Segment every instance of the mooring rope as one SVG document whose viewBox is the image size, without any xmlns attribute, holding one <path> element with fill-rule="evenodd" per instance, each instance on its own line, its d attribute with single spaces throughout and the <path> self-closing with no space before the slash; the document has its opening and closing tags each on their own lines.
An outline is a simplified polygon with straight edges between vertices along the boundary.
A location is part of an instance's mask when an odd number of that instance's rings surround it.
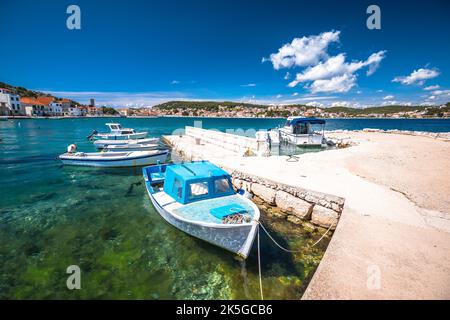
<svg viewBox="0 0 450 320">
<path fill-rule="evenodd" d="M 278 243 L 269 233 L 260 221 L 258 221 L 258 223 L 268 236 L 281 250 L 291 253 L 299 253 L 302 251 L 300 250 L 290 250 L 286 248 L 285 248 Z M 259 230 L 258 233 L 259 235 Z"/>
<path fill-rule="evenodd" d="M 334 223 L 332 223 L 327 230 L 321 237 L 321 238 L 314 243 L 311 247 L 313 247 L 323 239 L 324 237 L 330 230 L 334 225 Z"/>
<path fill-rule="evenodd" d="M 261 300 L 264 300 L 262 282 L 261 262 L 260 247 L 260 228 L 258 228 L 257 233 L 257 239 L 258 259 L 259 281 L 260 286 L 260 290 Z M 254 220 L 265 232 L 267 235 L 278 247 L 284 251 L 291 253 L 299 253 L 302 251 L 300 250 L 290 250 L 280 245 L 270 234 L 264 226 L 260 221 Z M 326 231 L 310 248 L 314 247 L 316 245 L 321 241 L 334 225 L 334 223 L 329 226 L 329 227 Z"/>
<path fill-rule="evenodd" d="M 290 250 L 280 245 L 270 234 L 264 226 L 260 221 L 257 221 L 257 222 L 265 232 L 268 236 L 278 247 L 284 251 L 291 253 L 299 253 L 302 251 L 300 250 Z M 310 246 L 311 248 L 318 244 L 325 236 L 331 229 L 334 225 L 334 223 L 329 226 L 329 227 L 326 231 L 314 244 Z"/>
<path fill-rule="evenodd" d="M 258 262 L 259 276 L 260 292 L 261 296 L 261 300 L 264 300 L 263 294 L 262 281 L 261 265 L 260 254 L 260 234 L 259 227 L 257 233 L 257 237 L 258 255 Z"/>
</svg>

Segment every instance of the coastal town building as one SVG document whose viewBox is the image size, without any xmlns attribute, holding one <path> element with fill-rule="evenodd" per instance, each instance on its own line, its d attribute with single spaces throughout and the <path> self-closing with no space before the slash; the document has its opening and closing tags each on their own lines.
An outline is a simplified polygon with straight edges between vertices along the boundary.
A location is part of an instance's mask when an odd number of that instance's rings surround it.
<svg viewBox="0 0 450 320">
<path fill-rule="evenodd" d="M 83 114 L 83 112 L 81 108 L 76 106 L 71 106 L 67 107 L 64 107 L 62 108 L 63 116 L 76 117 L 82 116 Z"/>
<path fill-rule="evenodd" d="M 17 93 L 16 95 L 13 91 L 3 88 L 0 88 L 0 115 L 5 116 L 14 116 L 25 115 L 25 111 L 21 104 L 20 97 Z"/>
<path fill-rule="evenodd" d="M 24 97 L 20 99 L 20 100 L 25 111 L 25 114 L 30 117 L 40 117 L 45 116 L 46 109 L 46 105 L 39 101 L 35 98 L 29 97 Z"/>
<path fill-rule="evenodd" d="M 45 96 L 41 96 L 36 98 L 37 101 L 45 106 L 45 116 L 62 116 L 62 106 L 61 102 L 57 100 L 53 97 Z"/>
<path fill-rule="evenodd" d="M 125 116 L 130 116 L 132 113 L 131 109 L 127 108 L 120 108 L 122 109 L 117 109 L 117 111 L 118 111 L 120 115 Z"/>
</svg>

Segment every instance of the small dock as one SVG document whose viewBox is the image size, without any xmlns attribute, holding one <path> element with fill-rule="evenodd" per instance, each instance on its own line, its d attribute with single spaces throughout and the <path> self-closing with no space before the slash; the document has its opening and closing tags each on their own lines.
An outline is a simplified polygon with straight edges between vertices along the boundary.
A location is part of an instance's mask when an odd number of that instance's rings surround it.
<svg viewBox="0 0 450 320">
<path fill-rule="evenodd" d="M 270 204 L 282 207 L 287 220 L 293 223 L 306 220 L 324 227 L 336 225 L 334 235 L 320 264 L 302 299 L 450 299 L 450 204 L 448 198 L 450 190 L 450 178 L 447 173 L 450 150 L 448 142 L 431 137 L 379 132 L 353 132 L 329 133 L 329 138 L 348 141 L 349 148 L 302 154 L 293 161 L 287 156 L 266 156 L 262 151 L 265 146 L 258 146 L 256 139 L 237 136 L 230 137 L 214 131 L 195 128 L 186 130 L 184 135 L 164 136 L 165 141 L 186 158 L 194 160 L 206 159 L 224 168 L 232 174 L 235 186 L 247 189 Z M 433 177 L 433 183 L 425 177 Z"/>
</svg>

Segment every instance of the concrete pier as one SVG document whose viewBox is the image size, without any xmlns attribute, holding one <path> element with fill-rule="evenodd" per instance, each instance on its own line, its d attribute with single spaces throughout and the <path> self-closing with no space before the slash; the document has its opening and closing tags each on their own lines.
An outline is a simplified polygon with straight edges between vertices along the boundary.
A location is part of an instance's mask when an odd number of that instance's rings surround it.
<svg viewBox="0 0 450 320">
<path fill-rule="evenodd" d="M 450 163 L 450 143 L 430 137 L 378 132 L 344 132 L 327 135 L 332 138 L 351 141 L 353 147 L 300 155 L 297 162 L 289 162 L 287 156 L 246 157 L 234 151 L 188 136 L 167 136 L 166 140 L 178 151 L 193 159 L 207 159 L 229 170 L 237 184 L 255 184 L 255 190 L 276 204 L 297 203 L 288 195 L 297 194 L 294 188 L 291 193 L 282 189 L 294 187 L 342 200 L 342 210 L 338 217 L 339 221 L 329 246 L 303 297 L 305 299 L 450 299 L 450 174 L 448 170 Z M 313 220 L 314 210 L 304 203 L 298 201 L 299 213 L 292 208 L 288 216 Z M 327 208 L 333 201 L 324 202 L 320 205 L 316 198 L 313 208 Z M 275 192 L 262 188 L 272 184 L 281 189 Z M 335 209 L 339 209 L 340 200 L 334 203 Z"/>
</svg>

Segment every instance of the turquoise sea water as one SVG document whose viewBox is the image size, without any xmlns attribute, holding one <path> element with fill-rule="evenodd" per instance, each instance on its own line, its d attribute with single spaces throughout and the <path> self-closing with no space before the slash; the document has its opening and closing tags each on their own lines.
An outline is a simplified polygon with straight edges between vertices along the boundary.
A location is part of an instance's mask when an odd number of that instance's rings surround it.
<svg viewBox="0 0 450 320">
<path fill-rule="evenodd" d="M 93 129 L 104 130 L 104 123 L 112 119 L 84 119 L 0 121 L 0 298 L 13 299 L 59 298 L 64 299 L 90 298 L 157 299 L 208 299 L 259 298 L 259 289 L 256 251 L 255 247 L 245 263 L 237 261 L 228 252 L 186 235 L 169 225 L 155 212 L 146 194 L 140 169 L 100 169 L 64 167 L 54 158 L 64 152 L 68 144 L 76 143 L 81 151 L 94 151 L 94 147 L 85 138 Z M 328 241 L 324 241 L 312 250 L 306 247 L 320 237 L 322 230 L 295 229 L 285 221 L 266 217 L 265 223 L 278 240 L 292 249 L 303 249 L 303 253 L 294 255 L 281 252 L 262 234 L 263 284 L 266 298 L 283 299 L 299 299 L 322 256 Z M 329 120 L 327 129 L 392 128 L 431 131 L 450 131 L 450 120 Z M 150 132 L 150 136 L 169 134 L 200 119 L 184 118 L 158 118 L 154 119 L 118 119 L 123 125 Z M 223 130 L 232 128 L 249 129 L 267 129 L 283 123 L 283 119 L 202 119 L 202 127 Z M 79 265 L 82 271 L 81 284 L 83 289 L 71 291 L 66 288 L 66 268 L 70 265 Z"/>
</svg>

